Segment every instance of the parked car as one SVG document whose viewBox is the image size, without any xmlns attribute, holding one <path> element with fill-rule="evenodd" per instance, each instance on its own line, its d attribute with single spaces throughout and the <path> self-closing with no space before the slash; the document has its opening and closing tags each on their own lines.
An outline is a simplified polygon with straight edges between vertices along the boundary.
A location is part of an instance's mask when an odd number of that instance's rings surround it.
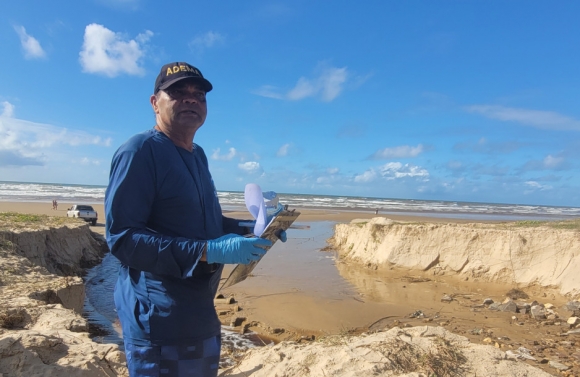
<svg viewBox="0 0 580 377">
<path fill-rule="evenodd" d="M 91 205 L 74 205 L 67 210 L 67 217 L 77 218 L 81 218 L 88 222 L 90 222 L 93 226 L 97 224 L 98 214 Z"/>
</svg>

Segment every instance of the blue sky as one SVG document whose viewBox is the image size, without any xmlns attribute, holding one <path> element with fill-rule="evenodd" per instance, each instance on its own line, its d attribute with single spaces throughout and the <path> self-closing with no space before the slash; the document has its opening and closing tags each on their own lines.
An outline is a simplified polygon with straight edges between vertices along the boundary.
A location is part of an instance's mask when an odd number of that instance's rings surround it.
<svg viewBox="0 0 580 377">
<path fill-rule="evenodd" d="M 205 149 L 218 190 L 243 191 L 246 183 L 257 183 L 265 190 L 290 193 L 367 196 L 395 198 L 580 206 L 580 21 L 580 1 L 510 1 L 219 1 L 205 2 L 128 0 L 48 1 L 4 1 L 0 17 L 0 180 L 106 185 L 111 155 L 128 137 L 155 125 L 149 101 L 156 75 L 164 63 L 184 60 L 198 67 L 215 87 L 208 97 L 208 118 L 194 140 Z"/>
</svg>

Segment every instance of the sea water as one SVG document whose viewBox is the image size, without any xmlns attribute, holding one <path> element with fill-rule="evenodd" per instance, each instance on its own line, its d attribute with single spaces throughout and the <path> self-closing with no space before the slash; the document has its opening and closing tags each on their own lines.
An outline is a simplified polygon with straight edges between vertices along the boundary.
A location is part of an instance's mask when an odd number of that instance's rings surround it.
<svg viewBox="0 0 580 377">
<path fill-rule="evenodd" d="M 556 220 L 580 217 L 580 207 L 553 206 L 514 204 L 466 202 L 431 200 L 422 200 L 366 197 L 278 193 L 280 202 L 292 208 L 339 210 L 344 211 L 378 211 L 381 215 L 388 214 L 424 215 L 435 217 L 460 218 L 478 220 Z M 0 201 L 43 202 L 50 203 L 54 199 L 60 202 L 70 202 L 90 204 L 103 204 L 107 186 L 44 183 L 11 182 L 0 181 Z M 240 210 L 245 210 L 244 192 L 218 191 L 218 195 L 222 208 L 227 211 Z"/>
</svg>

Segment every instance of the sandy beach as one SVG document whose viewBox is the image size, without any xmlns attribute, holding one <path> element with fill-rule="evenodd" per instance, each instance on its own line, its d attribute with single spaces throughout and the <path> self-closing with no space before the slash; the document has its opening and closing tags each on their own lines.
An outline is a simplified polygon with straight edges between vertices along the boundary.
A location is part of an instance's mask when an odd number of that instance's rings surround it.
<svg viewBox="0 0 580 377">
<path fill-rule="evenodd" d="M 517 284 L 496 283 L 448 276 L 436 276 L 430 271 L 392 269 L 387 272 L 350 263 L 338 257 L 337 252 L 328 247 L 327 239 L 333 235 L 335 224 L 348 223 L 354 219 L 370 219 L 381 217 L 400 223 L 417 224 L 466 224 L 472 220 L 386 214 L 377 216 L 373 211 L 363 212 L 328 210 L 296 209 L 302 213 L 295 224 L 306 225 L 309 229 L 292 229 L 288 231 L 288 242 L 276 244 L 263 259 L 248 279 L 221 292 L 227 298 L 232 297 L 232 303 L 216 305 L 222 324 L 227 326 L 237 320 L 244 325 L 235 331 L 254 331 L 266 339 L 283 340 L 317 339 L 322 336 L 336 334 L 354 334 L 396 326 L 419 326 L 427 324 L 439 325 L 476 343 L 489 344 L 487 334 L 500 339 L 508 339 L 528 346 L 550 336 L 553 327 L 539 327 L 534 323 L 515 326 L 513 313 L 494 311 L 483 311 L 478 305 L 488 297 L 500 303 L 510 289 L 519 288 Z M 51 203 L 0 202 L 0 212 L 12 212 L 66 216 L 66 210 L 74 203 L 59 203 L 59 210 L 52 210 Z M 554 289 L 532 285 L 524 288 L 529 299 L 561 307 L 569 300 Z M 102 204 L 93 205 L 99 214 L 99 223 L 90 230 L 104 235 L 104 210 Z M 228 217 L 246 219 L 250 215 L 246 212 L 227 212 Z M 441 302 L 444 296 L 458 297 L 453 304 Z M 225 279 L 232 267 L 227 265 L 222 279 Z M 412 313 L 424 313 L 415 317 Z"/>
<path fill-rule="evenodd" d="M 338 210 L 326 209 L 310 209 L 296 208 L 301 214 L 297 222 L 324 221 L 349 222 L 354 219 L 370 219 L 377 216 L 374 211 Z M 58 210 L 53 210 L 51 202 L 18 202 L 0 201 L 0 212 L 13 212 L 37 214 L 42 214 L 52 216 L 66 216 L 67 209 L 78 203 L 66 202 L 58 202 Z M 402 214 L 391 213 L 387 214 L 381 212 L 378 216 L 387 217 L 397 221 L 408 221 L 446 223 L 452 222 L 459 223 L 473 222 L 473 220 L 435 217 L 428 214 L 424 216 L 414 216 Z M 246 211 L 224 211 L 224 215 L 233 218 L 247 219 L 251 215 Z M 91 204 L 99 215 L 99 223 L 104 223 L 104 204 Z M 477 222 L 484 222 L 481 219 Z M 487 222 L 495 222 L 493 221 L 484 221 Z"/>
</svg>

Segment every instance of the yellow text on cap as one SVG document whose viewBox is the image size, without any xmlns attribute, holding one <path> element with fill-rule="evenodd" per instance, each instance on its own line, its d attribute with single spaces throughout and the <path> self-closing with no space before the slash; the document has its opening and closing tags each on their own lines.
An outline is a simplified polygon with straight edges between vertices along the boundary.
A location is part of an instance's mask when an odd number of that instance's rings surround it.
<svg viewBox="0 0 580 377">
<path fill-rule="evenodd" d="M 177 73 L 181 71 L 183 72 L 187 72 L 187 71 L 195 73 L 197 75 L 201 76 L 200 72 L 196 69 L 190 66 L 180 65 L 178 66 L 168 67 L 166 72 L 166 76 L 168 76 L 172 74 Z"/>
</svg>

